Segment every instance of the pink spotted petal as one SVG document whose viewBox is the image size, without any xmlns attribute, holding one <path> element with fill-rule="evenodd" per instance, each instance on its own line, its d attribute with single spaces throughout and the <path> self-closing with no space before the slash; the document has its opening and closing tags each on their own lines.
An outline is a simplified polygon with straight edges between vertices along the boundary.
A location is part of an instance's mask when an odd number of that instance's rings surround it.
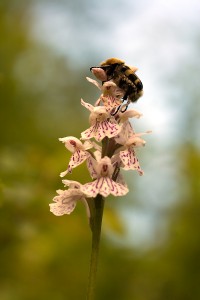
<svg viewBox="0 0 200 300">
<path fill-rule="evenodd" d="M 71 136 L 67 136 L 69 137 L 59 138 L 59 142 L 60 141 L 64 143 L 66 148 L 71 152 L 74 153 L 78 148 L 80 149 L 84 149 L 83 145 L 81 141 L 75 137 Z"/>
<path fill-rule="evenodd" d="M 74 210 L 76 206 L 76 202 L 75 201 L 71 201 L 71 202 L 64 204 L 61 203 L 63 202 L 58 202 L 49 204 L 50 208 L 50 210 L 53 214 L 57 216 L 61 216 L 65 214 L 70 214 Z"/>
<path fill-rule="evenodd" d="M 78 166 L 84 162 L 90 155 L 87 151 L 82 150 L 78 149 L 71 157 L 69 162 L 67 170 L 61 173 L 60 176 L 63 177 L 69 172 L 70 174 L 72 171 L 72 169 Z"/>
<path fill-rule="evenodd" d="M 96 179 L 98 175 L 98 164 L 96 160 L 92 157 L 90 156 L 87 161 L 87 167 L 89 171 L 90 175 L 92 179 Z"/>
<path fill-rule="evenodd" d="M 121 100 L 116 98 L 117 97 L 110 96 L 112 95 L 104 96 L 102 94 L 101 99 L 101 100 L 103 104 L 106 108 L 109 113 L 113 110 L 112 109 L 117 107 L 121 105 Z"/>
<path fill-rule="evenodd" d="M 96 122 L 96 124 L 92 126 L 88 129 L 81 133 L 82 139 L 89 139 L 94 138 L 99 142 L 106 136 L 110 138 L 116 136 L 120 130 L 120 126 L 118 124 L 112 123 L 107 120 L 100 122 Z"/>
<path fill-rule="evenodd" d="M 69 172 L 71 172 L 73 168 L 74 168 L 83 163 L 90 155 L 87 151 L 77 150 L 71 157 L 70 161 L 69 162 L 68 168 Z"/>
<path fill-rule="evenodd" d="M 114 169 L 110 158 L 106 156 L 105 155 L 102 159 L 101 156 L 101 152 L 97 151 L 94 152 L 95 160 L 91 155 L 88 159 L 87 162 L 87 166 L 89 171 L 92 178 L 95 179 L 101 175 L 112 177 L 112 176 Z"/>
<path fill-rule="evenodd" d="M 76 205 L 77 200 L 79 200 L 83 197 L 83 193 L 80 190 L 76 189 L 70 189 L 68 190 L 59 190 L 57 191 L 58 195 L 53 198 L 54 203 L 49 204 L 50 206 L 50 211 L 57 216 L 60 216 L 66 214 L 70 214 L 74 209 Z"/>
<path fill-rule="evenodd" d="M 86 184 L 81 187 L 82 192 L 83 192 L 89 197 L 95 197 L 98 195 L 96 194 L 100 194 L 104 197 L 106 197 L 111 194 L 115 196 L 123 196 L 128 193 L 128 188 L 125 186 L 119 183 L 113 181 L 111 178 L 107 177 L 102 177 L 98 179 L 97 179 L 94 181 Z"/>
<path fill-rule="evenodd" d="M 122 152 L 121 150 L 119 155 L 122 162 L 124 166 L 123 167 L 124 170 L 137 170 L 140 175 L 143 175 L 143 172 L 141 168 L 140 167 L 139 162 L 135 154 L 135 150 L 134 152 L 133 147 L 129 147 L 129 148 L 123 151 Z"/>
<path fill-rule="evenodd" d="M 73 189 L 63 190 L 59 190 L 57 191 L 58 195 L 54 197 L 53 201 L 56 203 L 53 203 L 49 204 L 50 208 L 50 210 L 53 214 L 57 216 L 61 216 L 65 214 L 70 214 L 75 208 L 78 200 L 84 203 L 86 210 L 86 212 L 89 219 L 90 215 L 90 212 L 88 204 L 85 198 L 85 195 L 77 188 Z M 75 184 L 75 181 L 71 181 L 71 183 L 70 184 L 66 183 L 69 185 L 74 185 L 74 183 L 77 187 L 77 184 Z M 81 184 L 78 183 L 80 188 Z"/>
<path fill-rule="evenodd" d="M 109 116 L 108 112 L 104 106 L 95 106 L 89 117 L 89 121 L 90 125 L 95 125 L 96 122 L 106 121 Z"/>
</svg>

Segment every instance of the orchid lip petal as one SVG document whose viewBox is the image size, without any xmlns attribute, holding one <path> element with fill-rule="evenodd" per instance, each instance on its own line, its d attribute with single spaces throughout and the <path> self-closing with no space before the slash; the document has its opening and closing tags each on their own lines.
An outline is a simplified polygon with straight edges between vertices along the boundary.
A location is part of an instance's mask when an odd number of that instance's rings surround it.
<svg viewBox="0 0 200 300">
<path fill-rule="evenodd" d="M 102 141 L 103 138 L 107 136 L 107 137 L 111 138 L 117 135 L 120 130 L 120 126 L 119 125 L 106 120 L 104 121 L 97 122 L 89 128 L 83 132 L 81 134 L 82 139 L 88 139 L 95 138 L 98 142 Z"/>
<path fill-rule="evenodd" d="M 66 180 L 66 184 L 69 186 L 69 190 L 58 190 L 57 193 L 58 195 L 53 198 L 54 202 L 49 204 L 50 208 L 50 210 L 53 214 L 57 216 L 61 216 L 65 214 L 71 214 L 75 208 L 77 203 L 77 201 L 82 201 L 86 207 L 86 211 L 88 216 L 89 216 L 89 208 L 87 202 L 85 198 L 85 194 L 81 191 L 80 187 L 83 186 L 78 183 L 79 182 L 71 181 L 71 182 Z M 76 188 L 70 188 L 70 186 L 76 186 Z"/>
<path fill-rule="evenodd" d="M 107 177 L 102 177 L 98 179 L 95 180 L 95 181 L 88 183 L 87 183 L 81 187 L 81 190 L 89 197 L 96 197 L 98 193 L 104 197 L 110 196 L 109 195 L 111 194 L 115 196 L 123 196 L 127 194 L 128 192 L 128 188 L 125 186 L 112 180 L 111 178 Z"/>
</svg>

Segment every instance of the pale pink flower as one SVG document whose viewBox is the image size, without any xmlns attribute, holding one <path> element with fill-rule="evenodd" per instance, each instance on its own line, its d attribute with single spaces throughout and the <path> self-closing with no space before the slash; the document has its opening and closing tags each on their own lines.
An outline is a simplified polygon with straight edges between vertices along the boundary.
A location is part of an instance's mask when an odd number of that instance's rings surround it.
<svg viewBox="0 0 200 300">
<path fill-rule="evenodd" d="M 72 181 L 66 180 L 65 183 L 70 188 L 67 190 L 57 190 L 58 195 L 53 198 L 54 203 L 49 204 L 50 208 L 50 210 L 53 214 L 57 216 L 61 216 L 65 214 L 70 214 L 75 209 L 77 202 L 78 201 L 82 201 L 85 205 L 88 217 L 89 215 L 89 210 L 88 206 L 84 193 L 80 190 L 81 184 L 75 181 Z"/>
<path fill-rule="evenodd" d="M 134 147 L 128 147 L 127 149 L 120 151 L 119 156 L 122 163 L 122 168 L 125 170 L 134 170 L 138 171 L 139 175 L 143 175 L 144 173 L 140 166 L 138 159 L 136 156 L 135 152 Z"/>
<path fill-rule="evenodd" d="M 81 191 L 82 191 L 89 197 L 96 197 L 98 193 L 99 194 L 103 195 L 102 196 L 106 197 L 111 194 L 115 196 L 122 196 L 128 193 L 128 187 L 124 185 L 113 180 L 112 181 L 112 177 L 114 170 L 114 168 L 109 157 L 106 156 L 99 161 L 101 162 L 98 162 L 93 159 L 91 164 L 92 166 L 93 178 L 98 178 L 92 182 L 87 183 L 81 187 Z"/>
<path fill-rule="evenodd" d="M 123 145 L 126 141 L 128 139 L 132 136 L 136 134 L 135 133 L 129 120 L 129 118 L 139 118 L 143 115 L 141 113 L 133 109 L 132 109 L 122 113 L 119 111 L 117 118 L 118 120 L 119 118 L 119 122 L 121 125 L 121 129 L 119 133 L 115 138 L 116 143 Z"/>
<path fill-rule="evenodd" d="M 138 158 L 136 157 L 135 148 L 145 146 L 146 143 L 140 136 L 151 132 L 149 131 L 142 133 L 135 134 L 133 129 L 129 121 L 125 120 L 125 121 L 122 126 L 121 129 L 120 133 L 115 137 L 115 141 L 122 146 L 118 148 L 114 157 L 113 160 L 118 161 L 118 162 L 124 170 L 137 170 L 140 175 L 143 175 L 143 172 L 139 164 Z"/>
<path fill-rule="evenodd" d="M 112 80 L 104 82 L 103 85 L 100 85 L 99 82 L 88 77 L 85 78 L 89 81 L 89 82 L 93 84 L 97 87 L 102 91 L 102 93 L 99 99 L 95 102 L 95 106 L 99 106 L 102 101 L 103 104 L 106 108 L 108 112 L 110 112 L 115 108 L 121 105 L 122 103 L 121 99 L 124 95 L 124 91 L 117 86 Z"/>
<path fill-rule="evenodd" d="M 91 125 L 92 126 L 80 134 L 83 140 L 87 140 L 93 138 L 95 138 L 99 143 L 104 137 L 108 137 L 111 138 L 117 135 L 120 130 L 120 127 L 116 122 L 114 118 L 110 118 L 110 116 L 108 112 L 104 106 L 97 106 L 95 107 L 90 104 L 86 103 L 82 100 L 81 99 L 81 104 L 85 107 L 91 112 L 90 114 L 89 121 Z"/>
<path fill-rule="evenodd" d="M 133 136 L 127 140 L 122 148 L 119 153 L 119 157 L 122 163 L 122 168 L 125 170 L 134 170 L 138 171 L 139 175 L 143 175 L 144 173 L 141 168 L 139 164 L 139 162 L 135 152 L 135 148 L 145 146 L 146 142 L 138 136 L 136 135 Z"/>
<path fill-rule="evenodd" d="M 61 173 L 60 176 L 63 177 L 69 172 L 70 174 L 72 171 L 72 169 L 83 163 L 90 155 L 90 153 L 86 150 L 88 150 L 92 148 L 92 143 L 91 145 L 90 141 L 86 141 L 83 143 L 78 139 L 72 136 L 68 136 L 70 137 L 60 138 L 59 140 L 64 143 L 66 148 L 71 152 L 72 152 L 72 155 L 69 162 L 67 170 Z"/>
</svg>

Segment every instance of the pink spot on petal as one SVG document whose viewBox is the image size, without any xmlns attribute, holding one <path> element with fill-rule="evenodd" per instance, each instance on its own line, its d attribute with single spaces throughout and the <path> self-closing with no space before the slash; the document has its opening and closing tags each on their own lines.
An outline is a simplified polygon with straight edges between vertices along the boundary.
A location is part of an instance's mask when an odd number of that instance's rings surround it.
<svg viewBox="0 0 200 300">
<path fill-rule="evenodd" d="M 76 142 L 72 140 L 70 140 L 69 143 L 74 147 L 76 147 Z"/>
</svg>

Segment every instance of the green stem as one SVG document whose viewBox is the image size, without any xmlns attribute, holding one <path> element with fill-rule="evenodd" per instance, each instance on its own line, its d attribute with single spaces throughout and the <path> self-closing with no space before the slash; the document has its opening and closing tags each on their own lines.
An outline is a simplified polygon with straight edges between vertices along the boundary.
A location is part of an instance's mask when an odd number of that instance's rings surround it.
<svg viewBox="0 0 200 300">
<path fill-rule="evenodd" d="M 102 141 L 102 158 L 107 155 L 108 149 L 109 149 L 109 145 L 110 139 L 109 141 L 108 137 L 104 137 L 104 139 Z"/>
<path fill-rule="evenodd" d="M 93 201 L 89 201 L 90 203 L 90 209 L 91 215 L 90 220 L 90 224 L 92 232 L 92 244 L 91 257 L 90 264 L 89 279 L 88 283 L 87 300 L 93 300 L 94 298 L 96 282 L 97 267 L 98 261 L 99 248 L 100 244 L 101 230 L 102 220 L 104 205 L 104 200 L 102 196 L 101 195 L 97 195 L 97 196 Z"/>
</svg>

